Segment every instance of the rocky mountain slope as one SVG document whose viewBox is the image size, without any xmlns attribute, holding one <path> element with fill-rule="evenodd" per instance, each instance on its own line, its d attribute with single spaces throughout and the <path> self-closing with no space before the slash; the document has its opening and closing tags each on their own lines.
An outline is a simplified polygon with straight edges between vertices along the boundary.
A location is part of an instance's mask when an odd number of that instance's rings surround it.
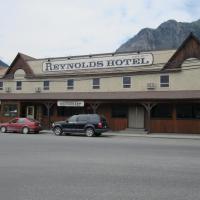
<svg viewBox="0 0 200 200">
<path fill-rule="evenodd" d="M 0 59 L 0 67 L 8 67 L 8 65 L 2 61 Z"/>
<path fill-rule="evenodd" d="M 195 21 L 191 23 L 179 22 L 178 22 L 174 20 L 170 20 L 163 23 L 156 29 L 145 28 L 143 29 L 136 35 L 120 46 L 116 51 L 117 52 L 138 51 L 160 50 L 167 49 L 175 49 L 181 45 L 181 44 L 192 31 L 199 39 L 200 37 L 200 20 Z"/>
</svg>

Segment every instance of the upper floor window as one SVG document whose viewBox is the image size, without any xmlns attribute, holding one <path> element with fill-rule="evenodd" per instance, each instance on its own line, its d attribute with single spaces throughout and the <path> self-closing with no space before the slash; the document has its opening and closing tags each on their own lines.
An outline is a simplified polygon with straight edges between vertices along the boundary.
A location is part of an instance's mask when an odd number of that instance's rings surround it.
<svg viewBox="0 0 200 200">
<path fill-rule="evenodd" d="M 45 90 L 49 90 L 49 81 L 44 81 L 43 84 L 43 89 Z"/>
<path fill-rule="evenodd" d="M 0 85 L 0 90 L 3 90 L 3 82 L 1 80 Z"/>
<path fill-rule="evenodd" d="M 161 75 L 160 78 L 160 87 L 169 87 L 169 75 Z"/>
<path fill-rule="evenodd" d="M 123 88 L 130 88 L 131 86 L 131 77 L 125 76 L 123 78 Z"/>
<path fill-rule="evenodd" d="M 72 79 L 68 79 L 67 82 L 67 89 L 74 89 L 74 80 Z"/>
<path fill-rule="evenodd" d="M 100 78 L 94 78 L 93 81 L 93 89 L 99 89 L 100 87 Z"/>
<path fill-rule="evenodd" d="M 22 88 L 22 82 L 21 81 L 17 81 L 16 84 L 16 90 L 21 90 Z"/>
</svg>

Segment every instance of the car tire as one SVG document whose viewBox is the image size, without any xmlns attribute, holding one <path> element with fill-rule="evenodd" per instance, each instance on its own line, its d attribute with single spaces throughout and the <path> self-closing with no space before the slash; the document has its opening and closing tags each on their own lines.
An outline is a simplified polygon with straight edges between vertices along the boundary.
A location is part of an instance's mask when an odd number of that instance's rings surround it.
<svg viewBox="0 0 200 200">
<path fill-rule="evenodd" d="M 87 137 L 93 137 L 95 134 L 94 129 L 90 127 L 88 127 L 87 129 L 86 127 L 85 133 Z"/>
<path fill-rule="evenodd" d="M 7 130 L 5 126 L 2 126 L 0 129 L 1 133 L 6 133 Z"/>
<path fill-rule="evenodd" d="M 22 134 L 28 134 L 29 132 L 29 128 L 27 127 L 23 127 L 22 130 Z"/>
<path fill-rule="evenodd" d="M 57 136 L 61 136 L 63 131 L 62 130 L 60 127 L 55 127 L 53 130 L 54 134 Z"/>
</svg>

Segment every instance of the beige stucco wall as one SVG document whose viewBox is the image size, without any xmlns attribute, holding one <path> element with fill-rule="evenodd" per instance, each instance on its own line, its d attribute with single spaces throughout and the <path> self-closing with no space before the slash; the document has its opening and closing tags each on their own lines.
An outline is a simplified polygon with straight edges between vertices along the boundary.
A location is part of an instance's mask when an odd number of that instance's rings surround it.
<svg viewBox="0 0 200 200">
<path fill-rule="evenodd" d="M 99 76 L 101 75 L 95 76 L 100 78 L 100 89 L 92 89 L 92 77 L 80 77 L 74 79 L 74 90 L 67 90 L 67 82 L 66 84 L 67 78 L 53 79 L 49 79 L 50 83 L 50 90 L 43 90 L 43 79 L 37 80 L 23 79 L 16 76 L 14 80 L 4 80 L 4 90 L 0 90 L 1 93 L 5 91 L 7 87 L 11 88 L 11 92 L 16 93 L 35 93 L 35 88 L 40 87 L 43 92 L 93 92 L 93 91 L 97 92 L 128 91 L 147 91 L 147 83 L 153 83 L 157 86 L 154 90 L 158 91 L 177 90 L 199 90 L 200 86 L 200 61 L 194 65 L 183 64 L 182 71 L 178 72 L 174 72 L 168 73 L 170 78 L 169 88 L 160 88 L 160 73 L 153 74 L 133 75 L 131 76 L 132 84 L 131 88 L 123 88 L 122 81 L 123 76 L 119 74 L 115 77 L 110 76 L 106 77 Z M 20 81 L 18 80 L 22 81 L 22 90 L 16 90 L 16 81 Z"/>
</svg>

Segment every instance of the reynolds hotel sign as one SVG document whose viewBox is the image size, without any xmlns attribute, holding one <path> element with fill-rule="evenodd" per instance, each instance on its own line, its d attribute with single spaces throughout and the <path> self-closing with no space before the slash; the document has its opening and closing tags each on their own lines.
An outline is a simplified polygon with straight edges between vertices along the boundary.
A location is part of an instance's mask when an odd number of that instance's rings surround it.
<svg viewBox="0 0 200 200">
<path fill-rule="evenodd" d="M 103 57 L 92 56 L 88 58 L 89 57 L 82 57 L 80 58 L 76 57 L 61 59 L 56 59 L 49 60 L 43 63 L 43 71 L 46 72 L 57 72 L 74 70 L 78 70 L 99 69 L 106 69 L 110 68 L 127 67 L 137 67 L 142 66 L 149 65 L 153 64 L 153 55 L 149 53 L 147 54 L 141 54 L 137 53 L 139 54 L 119 55 L 115 54 L 114 56 L 110 55 Z"/>
</svg>

